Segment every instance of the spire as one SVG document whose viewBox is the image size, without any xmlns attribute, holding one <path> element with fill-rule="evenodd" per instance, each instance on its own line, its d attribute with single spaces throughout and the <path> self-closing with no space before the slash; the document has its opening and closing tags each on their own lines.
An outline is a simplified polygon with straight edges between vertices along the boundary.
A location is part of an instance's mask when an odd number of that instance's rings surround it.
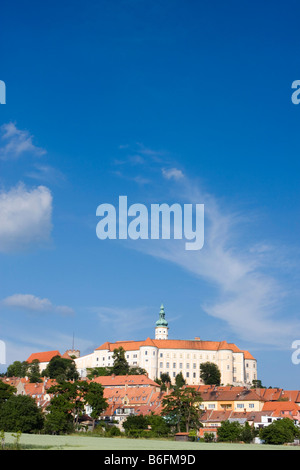
<svg viewBox="0 0 300 470">
<path fill-rule="evenodd" d="M 165 312 L 163 304 L 161 304 L 159 316 L 159 320 L 157 320 L 156 325 L 156 327 L 168 327 L 168 323 L 165 319 Z"/>
</svg>

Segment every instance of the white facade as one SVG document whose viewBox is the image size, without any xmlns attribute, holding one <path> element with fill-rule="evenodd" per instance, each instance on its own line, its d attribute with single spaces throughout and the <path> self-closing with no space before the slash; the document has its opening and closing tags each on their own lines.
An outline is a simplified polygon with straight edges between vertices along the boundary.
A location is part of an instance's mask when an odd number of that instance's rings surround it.
<svg viewBox="0 0 300 470">
<path fill-rule="evenodd" d="M 240 350 L 233 344 L 225 342 L 201 341 L 198 337 L 193 340 L 168 340 L 168 327 L 164 325 L 155 327 L 155 340 L 148 338 L 144 341 L 128 341 L 104 344 L 88 355 L 75 359 L 76 366 L 81 375 L 86 375 L 86 368 L 105 367 L 113 367 L 113 350 L 122 346 L 125 351 L 125 357 L 130 366 L 138 366 L 146 370 L 149 377 L 153 380 L 160 377 L 162 373 L 168 373 L 173 383 L 177 374 L 182 373 L 187 384 L 201 384 L 200 373 L 200 364 L 207 362 L 211 362 L 217 365 L 221 373 L 221 385 L 251 385 L 252 381 L 257 379 L 257 362 L 249 352 Z"/>
</svg>

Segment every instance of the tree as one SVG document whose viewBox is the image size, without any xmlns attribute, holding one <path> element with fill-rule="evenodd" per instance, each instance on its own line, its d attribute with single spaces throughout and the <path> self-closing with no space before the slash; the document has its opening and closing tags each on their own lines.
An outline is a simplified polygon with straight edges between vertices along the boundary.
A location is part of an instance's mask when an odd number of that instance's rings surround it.
<svg viewBox="0 0 300 470">
<path fill-rule="evenodd" d="M 39 365 L 39 361 L 36 359 L 32 361 L 32 362 L 28 367 L 28 375 L 30 383 L 38 383 L 42 381 L 41 378 L 40 370 Z"/>
<path fill-rule="evenodd" d="M 260 380 L 254 380 L 253 379 L 251 388 L 266 388 L 262 385 L 262 381 Z"/>
<path fill-rule="evenodd" d="M 176 375 L 175 380 L 176 387 L 181 388 L 186 384 L 184 383 L 186 383 L 184 378 L 182 372 L 180 372 Z"/>
<path fill-rule="evenodd" d="M 57 381 L 76 380 L 80 377 L 76 369 L 74 361 L 70 359 L 63 358 L 60 356 L 54 356 L 50 361 L 47 367 L 42 373 L 43 375 L 52 379 L 56 379 Z"/>
<path fill-rule="evenodd" d="M 239 441 L 241 440 L 242 430 L 243 430 L 242 425 L 238 422 L 234 421 L 233 423 L 227 420 L 222 422 L 220 427 L 219 427 L 217 432 L 218 438 L 219 441 L 226 442 L 232 442 Z"/>
<path fill-rule="evenodd" d="M 117 375 L 124 375 L 128 374 L 129 370 L 129 365 L 125 357 L 125 351 L 123 347 L 120 347 L 113 350 L 113 358 L 114 362 L 113 366 L 111 370 L 111 373 Z"/>
<path fill-rule="evenodd" d="M 128 375 L 147 375 L 147 371 L 144 369 L 138 366 L 130 366 L 129 369 Z"/>
<path fill-rule="evenodd" d="M 16 388 L 10 385 L 5 383 L 0 380 L 0 406 L 16 392 Z"/>
<path fill-rule="evenodd" d="M 7 377 L 21 377 L 19 378 L 26 377 L 29 364 L 25 361 L 22 362 L 18 361 L 14 361 L 13 363 L 8 366 L 6 374 Z"/>
<path fill-rule="evenodd" d="M 221 373 L 217 365 L 211 362 L 205 362 L 207 363 L 202 363 L 200 366 L 200 377 L 203 381 L 205 385 L 220 385 L 221 379 Z"/>
<path fill-rule="evenodd" d="M 289 418 L 285 418 L 274 421 L 269 425 L 259 430 L 259 437 L 267 444 L 271 444 L 278 445 L 290 442 L 293 442 L 296 437 L 299 437 L 300 433 L 299 429 L 294 425 L 293 421 Z"/>
<path fill-rule="evenodd" d="M 126 420 L 123 424 L 123 426 L 127 435 L 129 435 L 135 433 L 135 431 L 141 431 L 147 429 L 148 425 L 147 417 L 143 415 L 129 415 Z"/>
<path fill-rule="evenodd" d="M 95 377 L 104 376 L 110 376 L 112 372 L 111 373 L 111 368 L 107 367 L 97 367 L 93 368 L 89 368 L 87 369 L 88 373 L 87 374 L 87 378 L 91 380 Z"/>
<path fill-rule="evenodd" d="M 23 395 L 13 395 L 2 404 L 0 408 L 0 429 L 2 429 L 6 432 L 15 432 L 20 431 L 24 433 L 31 433 L 39 431 L 43 428 L 44 420 L 42 412 L 38 407 L 34 399 L 29 396 Z"/>
<path fill-rule="evenodd" d="M 248 443 L 252 442 L 255 436 L 255 430 L 253 426 L 249 426 L 251 425 L 246 421 L 242 430 L 241 435 L 241 440 L 246 443 Z"/>
<path fill-rule="evenodd" d="M 89 405 L 92 409 L 90 415 L 93 420 L 93 430 L 95 427 L 95 422 L 99 417 L 104 410 L 108 407 L 106 400 L 103 395 L 104 391 L 102 385 L 97 383 L 93 382 L 88 383 L 84 382 L 83 388 L 85 388 L 85 403 Z"/>
<path fill-rule="evenodd" d="M 79 417 L 83 414 L 86 406 L 90 405 L 92 409 L 91 416 L 93 419 L 93 425 L 95 421 L 106 408 L 107 407 L 107 403 L 103 396 L 104 389 L 101 385 L 94 382 L 79 381 L 69 382 L 65 381 L 51 387 L 48 392 L 54 395 L 51 400 L 50 405 L 46 408 L 50 415 L 47 415 L 47 423 L 46 428 L 48 431 L 57 433 L 64 432 L 68 432 L 77 426 L 79 421 Z M 59 417 L 61 417 L 62 422 L 62 426 L 59 425 Z"/>
<path fill-rule="evenodd" d="M 202 401 L 201 394 L 193 388 L 185 388 L 183 389 L 175 388 L 171 393 L 164 398 L 162 403 L 163 405 L 162 415 L 166 417 L 169 422 L 177 427 L 177 431 L 180 432 L 182 426 L 185 426 L 186 432 L 189 432 L 190 428 L 198 428 L 200 425 L 200 417 L 202 412 L 199 408 L 199 406 Z"/>
<path fill-rule="evenodd" d="M 156 437 L 168 436 L 170 432 L 170 427 L 167 423 L 165 418 L 159 415 L 156 415 L 152 413 L 151 414 L 147 416 L 147 423 L 151 430 L 151 434 Z"/>
</svg>

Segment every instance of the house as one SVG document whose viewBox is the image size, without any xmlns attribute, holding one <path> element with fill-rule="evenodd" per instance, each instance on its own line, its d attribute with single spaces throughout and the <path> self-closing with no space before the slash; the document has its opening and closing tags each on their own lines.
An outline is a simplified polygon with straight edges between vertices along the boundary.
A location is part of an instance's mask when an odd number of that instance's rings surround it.
<svg viewBox="0 0 300 470">
<path fill-rule="evenodd" d="M 58 350 L 54 350 L 52 351 L 40 352 L 31 354 L 26 361 L 28 364 L 32 364 L 33 361 L 38 361 L 39 363 L 39 369 L 41 373 L 48 365 L 50 361 L 53 357 L 57 356 L 61 357 L 61 355 L 59 351 Z"/>
</svg>

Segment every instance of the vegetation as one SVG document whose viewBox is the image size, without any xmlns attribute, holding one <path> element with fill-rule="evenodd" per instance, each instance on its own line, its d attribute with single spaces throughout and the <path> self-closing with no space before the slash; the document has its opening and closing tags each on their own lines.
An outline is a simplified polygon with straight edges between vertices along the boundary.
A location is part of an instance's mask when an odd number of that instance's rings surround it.
<svg viewBox="0 0 300 470">
<path fill-rule="evenodd" d="M 67 433 L 79 427 L 79 418 L 83 415 L 86 404 L 92 407 L 91 417 L 93 418 L 93 425 L 102 412 L 106 409 L 107 403 L 103 396 L 103 387 L 99 384 L 93 382 L 89 383 L 85 381 L 77 381 L 69 382 L 65 381 L 58 384 L 49 389 L 49 393 L 54 394 L 49 406 L 47 408 L 48 414 L 46 415 L 45 430 L 48 433 Z"/>
<path fill-rule="evenodd" d="M 147 438 L 154 437 L 167 437 L 171 432 L 170 426 L 162 416 L 156 415 L 152 414 L 144 416 L 145 415 L 130 415 L 124 423 L 125 435 L 131 437 L 143 437 Z"/>
<path fill-rule="evenodd" d="M 39 431 L 43 428 L 44 420 L 42 412 L 38 407 L 34 399 L 29 396 L 19 395 L 11 395 L 0 407 L 0 429 L 6 432 L 13 432 L 20 431 L 26 433 L 30 433 Z"/>
<path fill-rule="evenodd" d="M 163 399 L 163 406 L 162 415 L 165 416 L 169 424 L 175 426 L 179 433 L 183 428 L 187 433 L 191 429 L 199 428 L 201 426 L 200 419 L 202 412 L 199 408 L 199 406 L 202 401 L 201 394 L 193 388 L 175 388 L 172 392 Z"/>
<path fill-rule="evenodd" d="M 60 382 L 71 380 L 77 380 L 79 377 L 74 361 L 70 359 L 63 358 L 60 356 L 54 356 L 50 361 L 47 367 L 43 370 L 42 375 L 51 378 L 49 379 L 54 379 Z"/>
<path fill-rule="evenodd" d="M 223 442 L 237 442 L 242 441 L 248 443 L 252 442 L 255 436 L 255 432 L 254 428 L 250 426 L 248 422 L 243 425 L 236 421 L 231 422 L 227 420 L 222 423 L 217 433 L 218 437 L 218 441 Z"/>
<path fill-rule="evenodd" d="M 98 376 L 123 375 L 143 375 L 148 373 L 143 369 L 138 366 L 134 367 L 130 366 L 126 359 L 125 355 L 125 351 L 123 347 L 120 347 L 113 350 L 113 358 L 114 362 L 112 367 L 99 367 L 93 368 L 88 369 L 88 373 L 87 377 L 91 379 Z"/>
<path fill-rule="evenodd" d="M 259 433 L 259 437 L 267 444 L 272 444 L 277 445 L 286 443 L 293 442 L 295 438 L 300 438 L 300 430 L 296 427 L 291 419 L 287 418 L 283 418 L 275 421 L 266 427 L 260 429 Z"/>
<path fill-rule="evenodd" d="M 221 373 L 217 365 L 211 362 L 205 362 L 200 365 L 200 378 L 201 378 L 205 385 L 220 385 L 221 381 Z"/>
</svg>

